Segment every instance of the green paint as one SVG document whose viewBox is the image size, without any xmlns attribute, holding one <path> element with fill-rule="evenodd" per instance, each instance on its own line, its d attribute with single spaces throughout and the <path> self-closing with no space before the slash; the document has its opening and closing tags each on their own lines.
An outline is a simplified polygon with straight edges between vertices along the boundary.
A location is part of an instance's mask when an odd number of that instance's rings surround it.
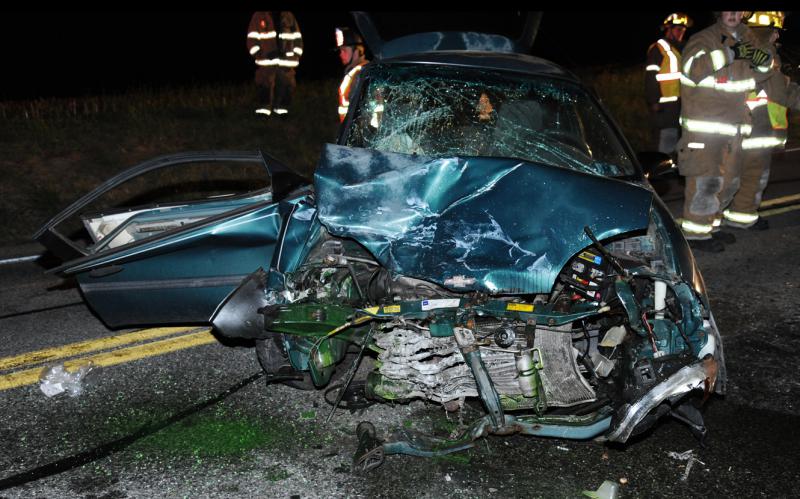
<svg viewBox="0 0 800 499">
<path fill-rule="evenodd" d="M 215 457 L 241 455 L 255 448 L 272 447 L 287 441 L 287 435 L 280 433 L 257 422 L 245 419 L 231 420 L 205 416 L 200 416 L 187 419 L 144 438 L 140 443 L 145 449 L 161 450 L 180 455 L 200 457 Z"/>
<path fill-rule="evenodd" d="M 469 465 L 471 462 L 471 458 L 467 453 L 463 452 L 456 452 L 454 453 L 446 454 L 438 456 L 433 457 L 433 461 L 441 463 L 450 463 L 460 465 Z"/>
<path fill-rule="evenodd" d="M 433 429 L 435 433 L 444 434 L 448 436 L 452 434 L 459 426 L 457 421 L 452 421 L 444 417 L 433 419 Z"/>
<path fill-rule="evenodd" d="M 254 417 L 219 405 L 215 410 L 198 413 L 176 422 L 136 441 L 131 448 L 133 458 L 138 461 L 151 459 L 155 455 L 168 455 L 174 457 L 188 457 L 200 463 L 202 458 L 243 457 L 253 449 L 272 449 L 303 445 L 307 440 L 315 438 L 312 431 L 282 420 L 265 416 Z M 161 421 L 169 417 L 164 407 L 147 409 L 140 408 L 107 419 L 103 433 L 109 433 L 107 439 L 112 440 L 152 427 L 157 427 Z M 313 410 L 301 414 L 304 418 L 317 416 Z M 164 414 L 163 418 L 153 418 L 153 414 Z"/>
</svg>

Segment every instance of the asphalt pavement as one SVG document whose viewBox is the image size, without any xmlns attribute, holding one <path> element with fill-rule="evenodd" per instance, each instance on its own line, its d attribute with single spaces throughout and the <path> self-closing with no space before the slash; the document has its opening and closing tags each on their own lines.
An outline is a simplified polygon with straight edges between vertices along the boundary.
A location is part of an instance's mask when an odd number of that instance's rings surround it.
<svg viewBox="0 0 800 499">
<path fill-rule="evenodd" d="M 251 345 L 204 342 L 176 350 L 163 349 L 142 357 L 90 370 L 79 396 L 63 394 L 48 399 L 35 383 L 0 390 L 0 497 L 76 497 L 89 498 L 162 497 L 580 497 L 583 489 L 596 489 L 605 479 L 618 483 L 623 497 L 796 497 L 800 471 L 796 463 L 800 444 L 800 380 L 796 366 L 800 345 L 799 287 L 800 209 L 769 215 L 770 229 L 763 232 L 736 232 L 737 241 L 720 254 L 696 253 L 709 293 L 712 309 L 723 336 L 729 380 L 727 396 L 709 399 L 704 408 L 710 438 L 703 449 L 681 423 L 669 420 L 624 446 L 518 436 L 485 438 L 474 449 L 436 459 L 389 455 L 383 466 L 364 476 L 349 471 L 356 444 L 355 427 L 360 420 L 371 420 L 383 437 L 396 428 L 441 432 L 457 427 L 458 420 L 448 419 L 440 407 L 423 403 L 371 406 L 359 412 L 337 411 L 327 426 L 323 423 L 330 409 L 321 391 L 299 391 L 280 385 L 266 385 Z M 63 352 L 63 345 L 93 344 L 111 337 L 126 343 L 133 330 L 108 330 L 83 303 L 74 283 L 43 273 L 44 260 L 0 264 L 0 369 L 8 359 L 24 357 L 25 366 L 38 371 L 63 361 L 59 356 L 37 362 L 29 352 Z M 800 192 L 799 153 L 777 156 L 767 199 L 779 199 Z M 676 178 L 656 185 L 674 214 L 680 212 L 681 190 Z M 188 329 L 155 333 L 150 340 L 124 344 L 119 350 L 206 333 Z M 40 248 L 34 244 L 0 249 L 0 260 L 37 254 Z M 21 368 L 13 362 L 0 371 L 2 376 Z"/>
</svg>

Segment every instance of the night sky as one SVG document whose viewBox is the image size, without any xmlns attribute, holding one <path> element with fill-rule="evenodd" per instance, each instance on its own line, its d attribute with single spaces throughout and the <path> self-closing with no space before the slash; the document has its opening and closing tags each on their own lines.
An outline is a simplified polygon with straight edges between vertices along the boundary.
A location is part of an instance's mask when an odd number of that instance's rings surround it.
<svg viewBox="0 0 800 499">
<path fill-rule="evenodd" d="M 130 88 L 222 82 L 240 82 L 252 79 L 254 65 L 245 45 L 247 27 L 252 11 L 198 12 L 100 12 L 0 13 L 0 54 L 3 66 L 0 100 L 28 99 L 41 97 L 74 96 L 122 92 Z M 645 12 L 545 12 L 532 53 L 571 68 L 587 65 L 632 64 L 643 62 L 646 49 L 660 34 L 658 27 L 669 11 Z M 382 34 L 387 40 L 413 31 L 454 30 L 486 31 L 517 37 L 523 24 L 524 12 L 495 12 L 489 13 L 470 12 L 373 13 Z M 354 26 L 350 13 L 335 11 L 321 12 L 295 11 L 305 41 L 305 53 L 298 71 L 298 79 L 337 78 L 342 74 L 338 59 L 332 51 L 334 27 L 338 25 Z M 711 12 L 690 12 L 696 23 L 690 34 L 712 22 Z M 788 31 L 783 38 L 789 41 L 797 36 L 797 30 Z"/>
</svg>

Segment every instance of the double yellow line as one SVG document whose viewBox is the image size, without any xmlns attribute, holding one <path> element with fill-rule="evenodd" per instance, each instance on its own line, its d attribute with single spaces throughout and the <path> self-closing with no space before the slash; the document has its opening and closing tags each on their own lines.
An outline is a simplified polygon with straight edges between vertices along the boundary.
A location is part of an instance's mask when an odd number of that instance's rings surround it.
<svg viewBox="0 0 800 499">
<path fill-rule="evenodd" d="M 129 333 L 69 344 L 57 347 L 30 352 L 10 357 L 0 358 L 0 372 L 12 370 L 12 372 L 0 375 L 0 391 L 36 383 L 41 375 L 44 364 L 63 359 L 70 359 L 63 362 L 65 369 L 71 372 L 90 362 L 96 367 L 105 367 L 128 362 L 147 357 L 155 356 L 195 346 L 217 342 L 208 327 L 197 328 L 177 327 L 163 327 L 135 331 Z M 146 342 L 125 348 L 117 348 L 141 342 Z M 168 336 L 169 338 L 156 341 L 149 341 Z M 90 355 L 80 356 L 91 352 L 101 352 Z"/>
<path fill-rule="evenodd" d="M 783 213 L 800 209 L 800 203 L 783 207 L 765 210 L 763 209 L 772 206 L 796 201 L 800 201 L 800 194 L 795 194 L 777 198 L 766 200 L 761 203 L 759 213 L 760 216 L 769 216 Z"/>
</svg>

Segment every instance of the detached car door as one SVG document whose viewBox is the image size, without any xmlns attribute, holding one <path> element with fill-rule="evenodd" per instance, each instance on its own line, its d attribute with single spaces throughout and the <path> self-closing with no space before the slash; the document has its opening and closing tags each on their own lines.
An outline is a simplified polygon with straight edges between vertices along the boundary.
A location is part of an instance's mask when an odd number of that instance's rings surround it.
<svg viewBox="0 0 800 499">
<path fill-rule="evenodd" d="M 87 302 L 108 326 L 207 322 L 218 304 L 248 275 L 261 267 L 269 267 L 279 238 L 286 207 L 281 201 L 292 190 L 302 198 L 304 180 L 276 160 L 260 152 L 196 152 L 160 157 L 133 167 L 117 175 L 74 203 L 43 226 L 33 237 L 66 263 L 49 271 L 64 276 L 75 276 Z M 86 214 L 87 206 L 121 185 L 155 170 L 197 163 L 215 164 L 221 162 L 236 164 L 253 163 L 263 166 L 270 186 L 245 193 L 232 193 L 191 201 L 153 204 Z M 85 243 L 78 237 L 68 237 L 61 229 L 65 222 L 80 217 Z"/>
</svg>

